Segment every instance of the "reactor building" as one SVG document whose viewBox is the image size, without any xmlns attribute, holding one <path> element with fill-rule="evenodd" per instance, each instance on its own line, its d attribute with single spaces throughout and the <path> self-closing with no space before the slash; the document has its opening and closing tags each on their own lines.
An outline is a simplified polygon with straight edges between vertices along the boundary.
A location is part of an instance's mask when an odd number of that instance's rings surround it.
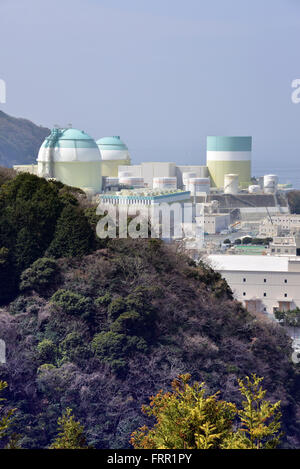
<svg viewBox="0 0 300 469">
<path fill-rule="evenodd" d="M 51 133 L 45 140 L 40 149 L 37 160 L 37 174 L 41 177 L 50 178 L 54 178 L 69 186 L 78 187 L 88 192 L 96 193 L 101 191 L 102 187 L 101 160 L 101 155 L 95 140 L 83 131 L 71 128 L 53 128 Z"/>
<path fill-rule="evenodd" d="M 125 143 L 121 140 L 119 136 L 115 136 L 113 137 L 104 137 L 98 140 L 97 143 L 101 155 L 102 165 L 102 176 L 107 177 L 118 177 L 118 170 L 119 166 L 124 165 L 130 165 L 131 163 L 129 152 L 127 147 Z"/>
<path fill-rule="evenodd" d="M 207 136 L 207 166 L 211 180 L 211 184 L 213 187 L 224 188 L 225 184 L 224 183 L 226 175 L 238 175 L 238 182 L 240 187 L 248 187 L 251 181 L 251 163 L 252 141 L 252 137 L 216 136 Z"/>
</svg>

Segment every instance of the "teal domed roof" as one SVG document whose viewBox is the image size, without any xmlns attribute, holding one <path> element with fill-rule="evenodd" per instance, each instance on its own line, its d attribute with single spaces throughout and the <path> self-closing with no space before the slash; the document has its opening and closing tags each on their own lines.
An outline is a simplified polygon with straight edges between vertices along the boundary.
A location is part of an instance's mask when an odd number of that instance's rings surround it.
<svg viewBox="0 0 300 469">
<path fill-rule="evenodd" d="M 51 147 L 52 148 L 56 147 L 65 148 L 98 148 L 95 140 L 83 131 L 76 129 L 70 128 L 64 129 L 60 129 L 54 128 L 49 136 L 45 140 L 42 146 L 47 148 Z"/>
<path fill-rule="evenodd" d="M 100 139 L 97 141 L 97 145 L 102 149 L 106 150 L 128 150 L 128 149 L 125 143 L 121 140 L 119 136 L 114 136 L 110 137 L 104 137 Z"/>
</svg>

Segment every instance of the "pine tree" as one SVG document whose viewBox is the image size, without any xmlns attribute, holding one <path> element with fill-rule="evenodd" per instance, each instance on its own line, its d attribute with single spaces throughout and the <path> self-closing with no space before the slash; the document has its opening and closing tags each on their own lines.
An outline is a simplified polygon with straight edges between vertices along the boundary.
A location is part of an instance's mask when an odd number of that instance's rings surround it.
<svg viewBox="0 0 300 469">
<path fill-rule="evenodd" d="M 91 252 L 93 245 L 94 234 L 93 231 L 81 209 L 75 206 L 69 205 L 63 209 L 57 223 L 55 233 L 52 241 L 48 250 L 48 254 L 56 258 L 65 257 L 73 257 L 85 255 Z"/>
<path fill-rule="evenodd" d="M 72 414 L 72 409 L 67 408 L 65 413 L 58 420 L 59 433 L 58 433 L 57 437 L 50 447 L 50 449 L 89 449 L 84 434 L 84 429 L 80 422 L 75 420 L 74 416 Z"/>
<path fill-rule="evenodd" d="M 250 379 L 248 376 L 243 380 L 238 380 L 240 392 L 245 399 L 242 403 L 242 409 L 238 410 L 238 415 L 241 422 L 241 426 L 232 439 L 225 442 L 224 447 L 228 449 L 232 448 L 247 449 L 273 449 L 278 446 L 282 433 L 280 433 L 280 422 L 281 414 L 279 401 L 273 404 L 265 400 L 266 391 L 260 385 L 263 379 L 252 374 Z"/>
<path fill-rule="evenodd" d="M 146 426 L 140 428 L 131 435 L 131 444 L 137 449 L 253 449 L 276 448 L 281 437 L 280 428 L 280 402 L 273 404 L 265 400 L 266 391 L 259 385 L 262 379 L 253 374 L 251 378 L 247 377 L 243 380 L 238 381 L 240 391 L 245 400 L 242 404 L 242 409 L 238 409 L 235 404 L 219 400 L 218 393 L 206 396 L 204 383 L 189 384 L 190 375 L 182 375 L 172 382 L 172 392 L 159 391 L 157 395 L 151 397 L 150 406 L 143 406 L 142 409 L 145 414 L 156 419 L 156 423 L 151 429 Z"/>
</svg>

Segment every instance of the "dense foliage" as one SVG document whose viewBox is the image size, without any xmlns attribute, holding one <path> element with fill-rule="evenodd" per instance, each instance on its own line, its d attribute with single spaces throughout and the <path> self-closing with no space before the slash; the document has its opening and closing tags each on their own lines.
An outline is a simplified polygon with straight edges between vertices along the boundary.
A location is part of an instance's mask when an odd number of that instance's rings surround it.
<svg viewBox="0 0 300 469">
<path fill-rule="evenodd" d="M 43 257 L 71 257 L 87 254 L 93 250 L 95 242 L 95 229 L 84 214 L 84 210 L 79 203 L 76 190 L 64 186 L 60 183 L 50 182 L 36 176 L 23 173 L 2 185 L 0 189 L 0 305 L 14 298 L 18 292 L 21 274 L 21 289 L 27 288 L 28 282 L 32 281 L 32 277 L 42 271 L 45 278 L 35 283 L 38 291 L 45 285 L 46 277 L 50 280 L 50 260 L 37 260 Z M 32 264 L 36 261 L 48 263 L 48 272 L 44 269 L 44 265 Z M 23 272 L 30 267 L 31 271 Z"/>
<path fill-rule="evenodd" d="M 193 380 L 206 383 L 208 393 L 212 395 L 221 388 L 221 399 L 241 407 L 238 379 L 253 373 L 262 376 L 271 402 L 281 401 L 283 429 L 286 435 L 281 445 L 296 447 L 299 441 L 300 429 L 298 420 L 300 396 L 297 370 L 291 362 L 290 340 L 279 325 L 251 316 L 234 298 L 225 280 L 202 261 L 198 266 L 173 246 L 168 246 L 156 239 L 98 240 L 94 234 L 99 217 L 81 192 L 28 174 L 21 174 L 0 186 L 0 295 L 2 306 L 0 310 L 0 338 L 6 341 L 7 363 L 0 365 L 0 380 L 8 382 L 4 412 L 16 407 L 13 428 L 7 429 L 13 442 L 13 432 L 22 435 L 19 444 L 25 448 L 45 448 L 51 446 L 57 435 L 57 420 L 65 416 L 68 408 L 73 408 L 74 419 L 84 427 L 88 446 L 99 448 L 128 448 L 131 433 L 140 426 L 152 424 L 151 418 L 142 414 L 140 408 L 148 396 L 168 387 L 170 382 L 179 374 L 190 373 Z"/>
<path fill-rule="evenodd" d="M 73 408 L 74 416 L 84 427 L 88 445 L 97 448 L 128 448 L 130 435 L 138 427 L 151 424 L 151 418 L 142 414 L 140 408 L 148 396 L 168 387 L 170 382 L 179 374 L 190 373 L 193 380 L 206 382 L 207 390 L 211 395 L 221 389 L 220 398 L 241 407 L 238 379 L 253 373 L 263 377 L 271 402 L 281 401 L 283 427 L 286 434 L 283 445 L 297 446 L 299 432 L 297 419 L 298 405 L 297 377 L 290 360 L 291 353 L 290 342 L 283 329 L 272 322 L 263 322 L 251 316 L 235 301 L 224 279 L 203 263 L 197 266 L 181 253 L 157 240 L 111 240 L 106 247 L 86 256 L 60 259 L 50 263 L 48 259 L 42 258 L 22 274 L 22 280 L 27 282 L 21 294 L 0 312 L 0 335 L 7 343 L 7 364 L 0 366 L 0 378 L 9 382 L 6 405 L 16 409 L 13 431 L 22 435 L 20 445 L 25 448 L 48 447 L 57 436 L 57 420 L 69 408 Z M 51 276 L 52 268 L 59 272 L 59 281 Z"/>
<path fill-rule="evenodd" d="M 263 379 L 253 374 L 251 378 L 247 377 L 243 380 L 238 380 L 240 393 L 244 400 L 239 410 L 234 403 L 223 401 L 218 398 L 219 392 L 209 396 L 205 391 L 205 384 L 196 382 L 192 385 L 189 384 L 190 374 L 178 376 L 172 383 L 172 392 L 164 393 L 161 389 L 156 396 L 152 396 L 149 406 L 142 406 L 143 412 L 147 415 L 155 418 L 156 424 L 150 429 L 145 426 L 134 432 L 131 438 L 132 445 L 137 449 L 264 449 L 277 448 L 281 435 L 280 430 L 280 402 L 272 404 L 265 399 L 266 392 L 260 384 Z"/>
</svg>

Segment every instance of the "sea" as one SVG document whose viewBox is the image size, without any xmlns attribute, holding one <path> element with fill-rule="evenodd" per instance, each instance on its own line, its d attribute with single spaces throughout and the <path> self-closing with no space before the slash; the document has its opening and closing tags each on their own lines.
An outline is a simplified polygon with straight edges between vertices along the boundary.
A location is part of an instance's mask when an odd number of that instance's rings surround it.
<svg viewBox="0 0 300 469">
<path fill-rule="evenodd" d="M 252 171 L 253 176 L 258 177 L 263 176 L 269 174 L 273 174 L 278 176 L 280 184 L 292 184 L 293 188 L 300 190 L 300 160 L 299 163 L 294 164 L 289 166 L 283 164 L 277 163 L 273 166 L 272 164 L 272 168 L 270 171 L 270 164 L 266 165 L 257 163 L 253 164 Z"/>
</svg>

